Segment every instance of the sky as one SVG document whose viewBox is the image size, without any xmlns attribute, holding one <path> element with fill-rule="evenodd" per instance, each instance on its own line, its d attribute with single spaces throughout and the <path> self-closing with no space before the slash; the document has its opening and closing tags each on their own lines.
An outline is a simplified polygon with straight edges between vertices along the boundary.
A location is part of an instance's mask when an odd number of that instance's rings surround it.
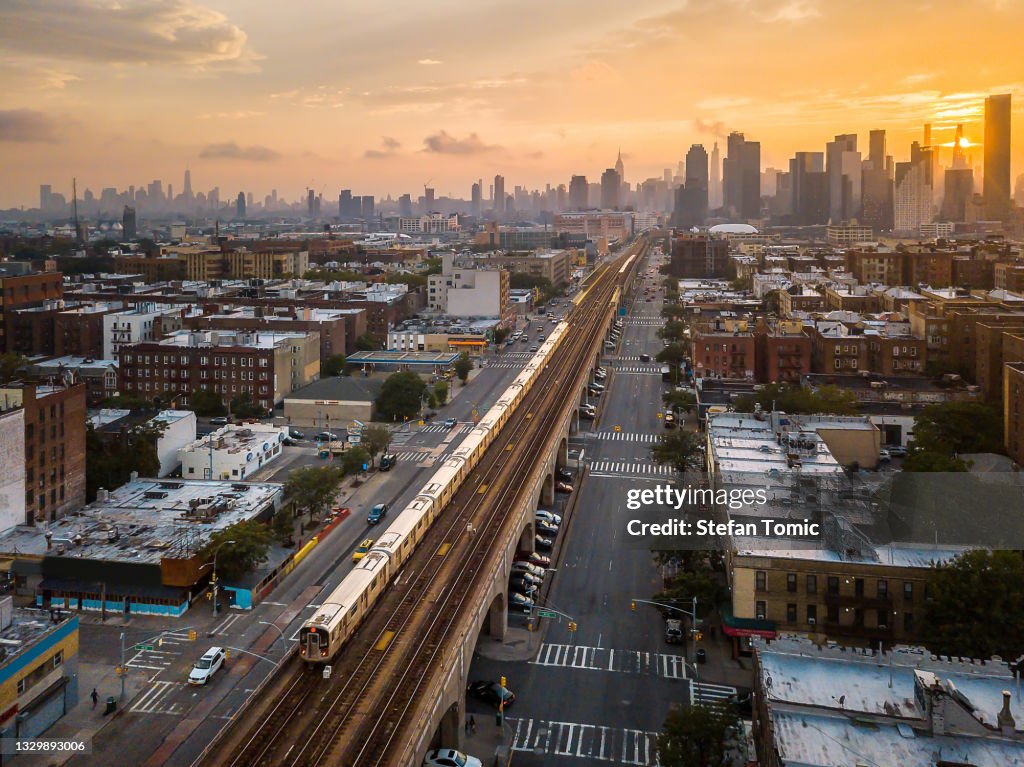
<svg viewBox="0 0 1024 767">
<path fill-rule="evenodd" d="M 1024 171 L 1024 58 L 1020 54 L 1024 0 L 859 0 L 631 0 L 498 0 L 367 3 L 360 0 L 4 0 L 0 5 L 0 208 L 38 205 L 41 182 L 69 196 L 72 176 L 94 191 L 160 179 L 180 193 L 186 166 L 196 193 L 218 185 L 225 200 L 244 190 L 260 199 L 272 189 L 292 200 L 311 188 L 334 200 L 342 187 L 383 198 L 433 187 L 437 194 L 469 198 L 471 182 L 503 174 L 507 188 L 564 183 L 580 172 L 594 183 L 622 149 L 627 181 L 635 183 L 676 165 L 693 142 L 710 146 L 735 129 L 762 143 L 762 165 L 783 168 L 794 151 L 821 151 L 834 134 L 856 133 L 866 156 L 868 129 L 885 128 L 895 160 L 905 160 L 925 121 L 933 123 L 937 142 L 951 141 L 955 124 L 963 121 L 969 141 L 982 141 L 983 98 L 990 93 L 1013 93 L 1013 175 Z"/>
</svg>

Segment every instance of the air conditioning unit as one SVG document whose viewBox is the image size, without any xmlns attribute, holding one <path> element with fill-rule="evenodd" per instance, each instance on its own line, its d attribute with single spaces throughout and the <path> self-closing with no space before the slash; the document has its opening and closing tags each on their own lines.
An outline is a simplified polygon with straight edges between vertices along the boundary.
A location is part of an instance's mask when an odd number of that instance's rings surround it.
<svg viewBox="0 0 1024 767">
<path fill-rule="evenodd" d="M 756 619 L 759 620 L 766 620 L 766 618 L 764 613 L 757 613 L 756 615 Z"/>
<path fill-rule="evenodd" d="M 810 617 L 812 618 L 808 618 L 807 623 L 808 621 L 808 625 L 816 625 L 816 618 Z"/>
</svg>

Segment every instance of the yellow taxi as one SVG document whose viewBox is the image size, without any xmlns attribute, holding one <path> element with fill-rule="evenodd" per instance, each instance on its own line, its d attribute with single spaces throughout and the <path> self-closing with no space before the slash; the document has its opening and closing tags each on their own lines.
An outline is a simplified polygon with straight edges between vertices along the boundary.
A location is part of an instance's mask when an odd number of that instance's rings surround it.
<svg viewBox="0 0 1024 767">
<path fill-rule="evenodd" d="M 352 559 L 353 562 L 357 562 L 365 557 L 365 556 L 374 544 L 374 539 L 366 539 L 358 546 L 353 554 Z"/>
</svg>

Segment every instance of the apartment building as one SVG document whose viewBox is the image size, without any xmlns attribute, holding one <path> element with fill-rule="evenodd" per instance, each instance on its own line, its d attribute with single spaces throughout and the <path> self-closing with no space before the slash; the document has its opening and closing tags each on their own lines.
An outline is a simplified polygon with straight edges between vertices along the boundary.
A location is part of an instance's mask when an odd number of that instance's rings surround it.
<svg viewBox="0 0 1024 767">
<path fill-rule="evenodd" d="M 868 340 L 861 334 L 856 334 L 842 322 L 820 320 L 807 327 L 807 332 L 811 340 L 812 371 L 818 373 L 843 372 L 856 372 L 869 369 L 868 354 Z"/>
<path fill-rule="evenodd" d="M 152 302 L 141 302 L 131 308 L 102 314 L 103 335 L 102 342 L 102 355 L 104 359 L 118 360 L 123 347 L 138 343 L 156 340 L 162 331 L 161 321 L 164 317 L 180 315 L 181 309 L 173 304 L 164 304 Z"/>
<path fill-rule="evenodd" d="M 514 319 L 514 312 L 511 306 L 510 293 L 510 273 L 504 269 L 484 270 L 457 265 L 452 254 L 446 254 L 442 257 L 443 269 L 441 274 L 430 275 L 428 279 L 428 306 L 430 310 L 454 317 L 497 317 L 509 325 Z"/>
<path fill-rule="evenodd" d="M 717 320 L 695 327 L 691 341 L 691 357 L 697 377 L 708 378 L 754 379 L 756 371 L 756 339 L 748 323 L 742 320 Z"/>
<path fill-rule="evenodd" d="M 1019 360 L 1006 363 L 1003 368 L 1003 404 L 1005 444 L 1008 455 L 1019 465 L 1024 466 L 1024 360 Z M 1021 346 L 1024 346 L 1024 339 L 1018 339 Z"/>
<path fill-rule="evenodd" d="M 754 331 L 755 342 L 756 380 L 761 383 L 799 383 L 802 376 L 811 371 L 812 344 L 810 338 L 804 334 L 802 324 L 794 321 L 771 321 L 759 320 Z"/>
<path fill-rule="evenodd" d="M 8 315 L 16 310 L 40 306 L 47 302 L 60 301 L 63 297 L 63 275 L 58 272 L 43 272 L 0 277 L 0 352 L 13 351 L 8 345 L 7 336 Z"/>
<path fill-rule="evenodd" d="M 554 287 L 568 282 L 572 265 L 576 259 L 576 250 L 557 250 L 499 254 L 488 254 L 482 261 L 490 266 L 506 269 L 514 273 L 520 273 L 549 280 Z"/>
</svg>

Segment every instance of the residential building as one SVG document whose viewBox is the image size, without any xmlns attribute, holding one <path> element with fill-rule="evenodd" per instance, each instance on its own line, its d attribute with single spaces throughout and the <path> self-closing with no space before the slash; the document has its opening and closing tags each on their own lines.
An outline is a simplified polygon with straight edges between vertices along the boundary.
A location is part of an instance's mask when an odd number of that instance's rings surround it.
<svg viewBox="0 0 1024 767">
<path fill-rule="evenodd" d="M 117 361 L 69 355 L 41 360 L 34 360 L 25 368 L 27 375 L 41 380 L 54 381 L 63 381 L 69 374 L 86 385 L 87 407 L 96 407 L 105 400 L 119 395 L 119 374 Z"/>
<path fill-rule="evenodd" d="M 908 323 L 905 328 L 894 328 L 890 326 L 879 329 L 867 328 L 864 332 L 867 343 L 868 360 L 866 369 L 883 376 L 920 375 L 924 373 L 927 360 L 926 340 L 914 337 L 910 332 Z"/>
<path fill-rule="evenodd" d="M 25 477 L 24 518 L 19 524 L 31 525 L 43 521 L 52 522 L 80 508 L 85 503 L 86 427 L 86 387 L 82 382 L 61 382 L 50 384 L 16 382 L 0 387 L 0 411 L 20 407 L 24 409 L 24 461 L 22 465 Z"/>
<path fill-rule="evenodd" d="M 691 355 L 696 376 L 702 378 L 755 379 L 756 343 L 754 335 L 747 322 L 742 320 L 716 320 L 716 321 L 695 327 L 691 341 L 692 350 Z"/>
<path fill-rule="evenodd" d="M 8 315 L 16 310 L 41 306 L 46 302 L 56 302 L 63 299 L 63 275 L 57 271 L 16 275 L 0 276 L 0 353 L 13 350 L 8 346 L 7 337 Z"/>
<path fill-rule="evenodd" d="M 284 441 L 288 434 L 288 427 L 258 422 L 254 422 L 242 426 L 228 425 L 192 441 L 177 450 L 177 460 L 181 466 L 181 476 L 186 479 L 245 480 L 281 455 Z"/>
<path fill-rule="evenodd" d="M 903 278 L 903 269 L 905 257 L 904 252 L 867 250 L 868 251 L 852 250 L 846 252 L 846 271 L 850 272 L 859 283 L 879 283 L 891 286 L 897 286 L 906 284 Z"/>
<path fill-rule="evenodd" d="M 823 294 L 808 284 L 796 284 L 779 292 L 779 311 L 782 316 L 787 317 L 797 312 L 813 312 L 821 310 L 824 306 L 824 298 Z"/>
<path fill-rule="evenodd" d="M 104 408 L 89 412 L 88 418 L 89 424 L 104 441 L 115 442 L 134 429 L 139 428 L 154 428 L 160 431 L 155 446 L 159 464 L 157 478 L 166 477 L 177 470 L 180 465 L 179 450 L 196 439 L 197 421 L 195 413 L 191 411 L 173 410 L 163 410 L 154 416 L 148 412 L 125 409 Z"/>
<path fill-rule="evenodd" d="M 571 269 L 577 258 L 577 251 L 562 249 L 521 253 L 517 252 L 502 254 L 489 254 L 483 260 L 486 264 L 507 269 L 515 273 L 527 274 L 549 280 L 553 287 L 568 283 Z"/>
<path fill-rule="evenodd" d="M 0 737 L 7 739 L 37 740 L 57 721 L 79 704 L 78 678 L 79 618 L 69 611 L 15 607 L 11 595 L 0 599 L 0 642 L 5 650 L 0 666 Z"/>
<path fill-rule="evenodd" d="M 1003 396 L 1004 436 L 1007 453 L 1018 465 L 1024 466 L 1024 361 L 1012 361 L 1005 364 L 1003 370 Z"/>
<path fill-rule="evenodd" d="M 755 377 L 759 383 L 799 383 L 802 376 L 810 372 L 812 351 L 811 339 L 803 333 L 802 323 L 793 321 L 760 319 L 754 329 L 756 370 Z"/>
<path fill-rule="evenodd" d="M 18 406 L 0 408 L 0 454 L 5 458 L 0 464 L 0 533 L 25 522 L 27 498 L 25 444 L 25 408 Z"/>
<path fill-rule="evenodd" d="M 931 223 L 934 214 L 933 206 L 934 188 L 933 163 L 934 151 L 931 147 L 922 148 L 916 141 L 911 144 L 911 161 L 896 163 L 895 168 L 894 195 L 894 231 L 909 235 L 918 235 L 921 224 Z"/>
<path fill-rule="evenodd" d="M 103 358 L 105 333 L 103 316 L 122 310 L 125 306 L 118 302 L 90 302 L 82 304 L 66 306 L 63 310 L 57 311 L 54 318 L 53 354 L 59 357 L 66 356 L 92 358 Z"/>
<path fill-rule="evenodd" d="M 677 233 L 672 239 L 669 267 L 669 274 L 682 279 L 713 278 L 725 277 L 728 271 L 729 253 L 729 243 L 727 239 L 708 235 L 698 235 Z"/>
<path fill-rule="evenodd" d="M 510 273 L 503 269 L 484 270 L 472 268 L 472 264 L 458 266 L 452 254 L 445 254 L 442 258 L 443 265 L 441 274 L 430 275 L 428 279 L 428 300 L 430 310 L 456 317 L 496 317 L 507 323 L 511 323 L 513 316 L 510 300 Z"/>
<path fill-rule="evenodd" d="M 812 371 L 816 373 L 847 372 L 857 372 L 868 369 L 868 352 L 867 339 L 862 335 L 854 334 L 844 323 L 832 321 L 820 320 L 808 327 L 807 331 L 812 343 Z"/>
<path fill-rule="evenodd" d="M 166 316 L 179 315 L 182 309 L 172 304 L 161 304 L 149 302 L 142 302 L 131 308 L 102 314 L 103 332 L 103 341 L 102 358 L 112 360 L 118 360 L 123 347 L 138 343 L 156 340 L 160 319 Z"/>
<path fill-rule="evenodd" d="M 628 238 L 633 232 L 632 214 L 628 212 L 621 212 L 610 210 L 590 210 L 575 212 L 565 212 L 555 215 L 553 225 L 556 234 L 581 235 L 593 240 L 602 239 L 609 241 L 622 240 Z"/>
<path fill-rule="evenodd" d="M 879 298 L 869 287 L 861 285 L 852 286 L 848 284 L 831 284 L 824 287 L 824 309 L 831 311 L 835 310 L 862 313 L 874 313 L 879 311 L 881 302 Z"/>
</svg>

